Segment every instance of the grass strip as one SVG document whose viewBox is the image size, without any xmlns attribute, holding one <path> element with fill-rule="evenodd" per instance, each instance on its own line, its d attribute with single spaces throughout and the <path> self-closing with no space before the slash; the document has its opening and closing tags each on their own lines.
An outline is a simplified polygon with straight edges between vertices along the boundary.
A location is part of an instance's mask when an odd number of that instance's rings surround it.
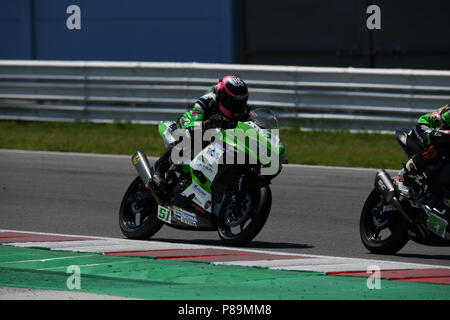
<svg viewBox="0 0 450 320">
<path fill-rule="evenodd" d="M 158 157 L 164 150 L 164 145 L 155 125 L 143 125 L 127 123 L 99 124 L 80 122 L 67 123 L 59 122 L 40 122 L 0 121 L 0 149 L 42 150 L 49 151 L 76 152 L 132 155 L 137 150 L 144 150 L 148 155 Z M 391 134 L 363 133 L 351 133 L 347 131 L 304 131 L 292 128 L 282 128 L 280 131 L 281 139 L 286 145 L 289 163 L 353 167 L 388 168 L 394 169 L 400 168 L 402 163 L 407 160 L 401 148 L 396 141 L 395 136 Z"/>
</svg>

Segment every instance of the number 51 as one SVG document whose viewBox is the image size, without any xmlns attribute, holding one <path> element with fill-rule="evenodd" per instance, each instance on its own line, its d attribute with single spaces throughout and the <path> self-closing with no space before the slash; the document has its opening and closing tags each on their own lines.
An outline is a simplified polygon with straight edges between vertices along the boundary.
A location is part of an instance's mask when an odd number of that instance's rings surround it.
<svg viewBox="0 0 450 320">
<path fill-rule="evenodd" d="M 165 209 L 167 208 L 160 207 L 159 210 L 158 218 L 162 220 L 166 221 L 170 223 L 171 214 L 171 210 Z"/>
</svg>

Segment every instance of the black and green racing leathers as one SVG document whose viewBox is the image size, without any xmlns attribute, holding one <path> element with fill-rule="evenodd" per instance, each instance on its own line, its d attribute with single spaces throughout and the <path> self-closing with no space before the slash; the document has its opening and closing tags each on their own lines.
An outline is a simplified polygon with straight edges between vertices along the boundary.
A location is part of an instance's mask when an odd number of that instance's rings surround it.
<svg viewBox="0 0 450 320">
<path fill-rule="evenodd" d="M 228 129 L 236 127 L 237 122 L 226 117 L 219 110 L 216 99 L 217 99 L 215 86 L 212 86 L 207 92 L 196 101 L 192 108 L 176 121 L 178 129 L 185 129 L 192 132 L 192 130 L 201 128 L 203 132 L 208 129 L 215 128 Z M 163 191 L 165 188 L 165 182 L 164 175 L 172 163 L 170 156 L 172 149 L 177 143 L 169 146 L 165 153 L 158 159 L 152 169 L 153 179 Z"/>
<path fill-rule="evenodd" d="M 199 98 L 190 110 L 177 120 L 177 126 L 181 129 L 192 129 L 196 127 L 201 127 L 203 131 L 212 128 L 224 128 L 222 129 L 233 128 L 236 126 L 236 121 L 226 118 L 219 110 L 216 99 L 217 98 L 214 85 L 204 95 Z"/>
<path fill-rule="evenodd" d="M 416 134 L 421 146 L 425 148 L 427 147 L 434 146 L 438 148 L 448 146 L 450 142 L 450 135 L 448 131 L 450 128 L 450 105 L 445 105 L 435 111 L 421 116 L 418 120 L 415 130 Z"/>
<path fill-rule="evenodd" d="M 412 157 L 412 158 L 407 164 L 405 168 L 408 171 L 413 171 L 416 173 L 422 173 L 438 156 L 440 154 L 447 151 L 450 146 L 450 105 L 446 105 L 430 113 L 420 116 L 414 130 L 419 146 L 423 148 L 422 152 L 420 152 Z"/>
</svg>

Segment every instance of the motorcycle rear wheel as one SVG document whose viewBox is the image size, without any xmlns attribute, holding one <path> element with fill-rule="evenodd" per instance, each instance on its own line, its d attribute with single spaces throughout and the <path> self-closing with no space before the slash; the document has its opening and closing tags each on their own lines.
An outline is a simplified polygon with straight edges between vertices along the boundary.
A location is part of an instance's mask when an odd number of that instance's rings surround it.
<svg viewBox="0 0 450 320">
<path fill-rule="evenodd" d="M 122 200 L 119 212 L 119 224 L 121 231 L 125 237 L 132 239 L 148 239 L 158 232 L 163 225 L 163 224 L 157 217 L 158 204 L 157 203 L 151 194 L 151 192 L 144 187 L 141 179 L 138 175 L 133 181 L 128 188 Z"/>
<path fill-rule="evenodd" d="M 407 243 L 409 240 L 408 230 L 409 226 L 407 221 L 402 217 L 398 211 L 394 210 L 388 214 L 382 212 L 383 201 L 378 192 L 374 189 L 367 198 L 362 211 L 360 219 L 360 236 L 364 245 L 370 252 L 375 254 L 390 255 L 395 253 L 402 249 Z M 385 237 L 384 238 L 385 233 L 390 233 Z"/>
</svg>

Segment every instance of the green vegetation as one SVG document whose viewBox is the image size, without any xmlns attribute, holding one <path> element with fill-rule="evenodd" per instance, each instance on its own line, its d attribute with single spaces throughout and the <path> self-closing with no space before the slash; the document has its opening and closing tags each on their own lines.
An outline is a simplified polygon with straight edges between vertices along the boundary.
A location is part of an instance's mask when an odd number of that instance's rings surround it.
<svg viewBox="0 0 450 320">
<path fill-rule="evenodd" d="M 361 133 L 351 133 L 347 131 L 302 131 L 298 129 L 280 129 L 281 140 L 285 143 L 289 162 L 296 163 L 318 165 L 340 166 L 351 167 L 386 168 L 396 169 L 401 167 L 402 163 L 407 161 L 406 156 L 393 134 Z"/>
<path fill-rule="evenodd" d="M 164 146 L 156 126 L 138 125 L 127 123 L 101 124 L 97 124 L 82 122 L 67 123 L 59 122 L 34 122 L 0 121 L 0 148 L 31 150 L 39 150 L 73 152 L 98 153 L 111 154 L 131 154 L 138 149 L 144 150 L 150 155 L 157 156 L 163 152 Z"/>
<path fill-rule="evenodd" d="M 141 125 L 128 123 L 98 124 L 79 122 L 70 123 L 50 122 L 36 122 L 0 121 L 0 149 L 9 149 L 38 150 L 114 154 L 123 154 L 130 155 L 138 149 L 145 151 L 149 156 L 158 156 L 165 150 L 156 125 Z M 393 135 L 387 134 L 352 133 L 345 131 L 302 131 L 298 129 L 285 128 L 280 130 L 281 138 L 286 146 L 289 163 L 355 167 L 391 168 L 393 169 L 400 168 L 402 162 L 406 162 L 406 157 Z"/>
</svg>

